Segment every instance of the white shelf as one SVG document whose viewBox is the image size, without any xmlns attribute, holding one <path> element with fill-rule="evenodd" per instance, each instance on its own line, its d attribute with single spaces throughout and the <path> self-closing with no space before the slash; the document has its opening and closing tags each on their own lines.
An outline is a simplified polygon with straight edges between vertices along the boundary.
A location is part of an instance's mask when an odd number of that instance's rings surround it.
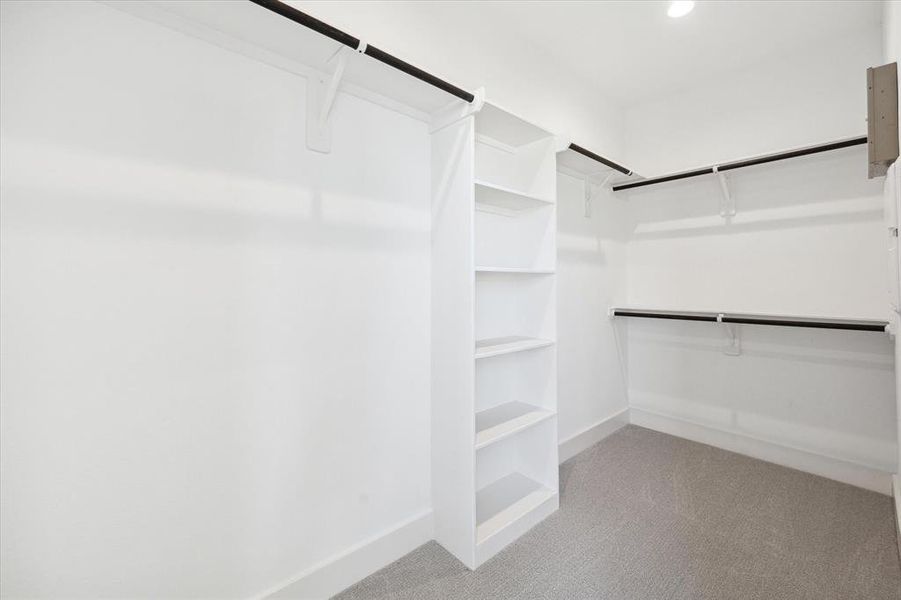
<svg viewBox="0 0 901 600">
<path fill-rule="evenodd" d="M 509 402 L 476 413 L 476 450 L 506 438 L 530 427 L 554 415 L 553 411 L 520 402 Z"/>
<path fill-rule="evenodd" d="M 475 180 L 475 195 L 476 209 L 510 216 L 526 211 L 533 210 L 554 204 L 548 199 L 538 197 L 507 187 L 482 180 Z"/>
<path fill-rule="evenodd" d="M 475 347 L 475 358 L 477 359 L 540 348 L 553 345 L 553 341 L 535 338 L 520 336 L 509 336 L 504 337 L 476 340 Z"/>
<path fill-rule="evenodd" d="M 333 74 L 335 67 L 331 57 L 340 49 L 347 53 L 348 59 L 342 79 L 342 88 L 353 87 L 414 109 L 423 119 L 454 102 L 464 103 L 452 95 L 368 56 L 358 53 L 332 39 L 250 2 L 211 2 L 207 0 L 180 0 L 176 2 L 117 2 L 115 7 L 225 48 L 290 72 L 306 75 L 317 73 Z"/>
<path fill-rule="evenodd" d="M 512 147 L 518 147 L 532 143 L 545 138 L 552 137 L 551 133 L 495 105 L 486 102 L 482 109 L 476 115 L 475 120 L 477 133 Z"/>
<path fill-rule="evenodd" d="M 554 491 L 519 473 L 513 473 L 479 490 L 476 495 L 477 535 L 477 544 L 481 544 L 505 528 L 528 514 L 556 495 Z"/>
<path fill-rule="evenodd" d="M 474 270 L 478 273 L 497 273 L 520 274 L 535 274 L 540 275 L 555 274 L 555 269 L 539 269 L 520 267 L 500 267 L 480 266 L 476 266 Z"/>
<path fill-rule="evenodd" d="M 600 183 L 607 175 L 614 174 L 615 177 L 612 183 L 617 183 L 629 181 L 629 176 L 621 173 L 604 164 L 587 157 L 571 149 L 567 148 L 566 150 L 557 153 L 557 171 L 576 177 L 591 177 L 595 178 L 594 184 Z"/>
</svg>

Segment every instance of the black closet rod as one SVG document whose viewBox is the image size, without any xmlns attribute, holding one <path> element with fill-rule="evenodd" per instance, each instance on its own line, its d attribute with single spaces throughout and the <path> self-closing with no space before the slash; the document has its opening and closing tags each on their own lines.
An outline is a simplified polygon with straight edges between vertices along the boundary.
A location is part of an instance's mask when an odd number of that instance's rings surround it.
<svg viewBox="0 0 901 600">
<path fill-rule="evenodd" d="M 361 40 L 284 3 L 278 0 L 250 0 L 250 1 L 294 22 L 304 26 L 330 38 L 355 50 L 360 49 Z M 469 103 L 474 102 L 474 95 L 381 50 L 374 46 L 367 44 L 363 50 L 364 54 L 455 96 Z"/>
<path fill-rule="evenodd" d="M 703 312 L 685 312 L 614 308 L 610 313 L 614 316 L 659 319 L 697 321 L 742 324 L 797 327 L 808 328 L 850 330 L 884 332 L 888 325 L 886 321 L 842 319 L 824 319 L 784 316 L 774 316 Z"/>
<path fill-rule="evenodd" d="M 603 164 L 615 170 L 628 176 L 633 174 L 631 170 L 590 151 L 573 143 L 571 143 L 569 147 L 570 149 L 587 157 Z"/>
<path fill-rule="evenodd" d="M 725 163 L 720 165 L 632 182 L 612 186 L 613 191 L 617 191 L 705 175 L 730 170 L 793 158 L 813 154 L 835 150 L 867 143 L 867 135 L 849 139 L 817 145 L 795 150 L 776 153 L 753 158 Z"/>
</svg>

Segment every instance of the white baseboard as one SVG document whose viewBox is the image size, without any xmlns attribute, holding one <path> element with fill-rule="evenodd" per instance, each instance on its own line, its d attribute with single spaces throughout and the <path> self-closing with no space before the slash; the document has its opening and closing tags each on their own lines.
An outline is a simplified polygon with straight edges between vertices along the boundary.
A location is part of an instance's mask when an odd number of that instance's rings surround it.
<svg viewBox="0 0 901 600">
<path fill-rule="evenodd" d="M 558 453 L 558 461 L 562 463 L 585 450 L 629 423 L 629 409 L 625 408 L 609 417 L 603 419 L 566 439 L 559 442 Z"/>
<path fill-rule="evenodd" d="M 431 540 L 434 536 L 432 510 L 427 510 L 400 523 L 388 530 L 364 540 L 345 551 L 320 562 L 288 580 L 281 583 L 254 597 L 258 599 L 269 598 L 316 600 L 327 599 Z"/>
<path fill-rule="evenodd" d="M 901 474 L 895 474 L 893 477 L 893 495 L 896 523 L 896 540 L 898 544 L 899 556 L 901 558 Z"/>
<path fill-rule="evenodd" d="M 888 495 L 892 494 L 892 475 L 887 472 L 861 464 L 775 443 L 744 434 L 696 423 L 682 418 L 666 415 L 650 410 L 633 406 L 630 410 L 630 422 L 636 425 L 749 456 Z"/>
</svg>

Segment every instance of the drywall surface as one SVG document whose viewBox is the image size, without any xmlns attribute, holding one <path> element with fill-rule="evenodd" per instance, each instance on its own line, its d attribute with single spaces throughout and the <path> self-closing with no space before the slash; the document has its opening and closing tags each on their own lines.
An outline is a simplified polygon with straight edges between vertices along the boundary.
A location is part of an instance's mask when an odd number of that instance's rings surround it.
<svg viewBox="0 0 901 600">
<path fill-rule="evenodd" d="M 731 172 L 727 181 L 737 214 L 727 219 L 720 215 L 722 192 L 713 177 L 686 180 L 628 191 L 634 226 L 628 250 L 628 305 L 651 308 L 888 319 L 886 284 L 887 232 L 883 223 L 881 181 L 866 180 L 866 146 L 858 147 Z M 799 452 L 760 456 L 791 466 L 815 472 L 886 492 L 888 481 L 863 472 L 894 472 L 897 462 L 896 418 L 892 340 L 885 334 L 742 325 L 734 328 L 741 348 L 738 357 L 727 354 L 731 333 L 723 325 L 630 319 L 628 346 L 631 406 L 652 416 L 731 435 L 730 448 L 750 439 Z"/>
<path fill-rule="evenodd" d="M 247 597 L 262 592 L 323 560 L 429 510 L 429 139 L 425 124 L 341 94 L 333 110 L 333 152 L 319 155 L 304 148 L 305 80 L 94 3 L 2 2 L 0 171 L 2 175 L 2 271 L 0 275 L 2 430 L 2 593 L 11 597 Z"/>
<path fill-rule="evenodd" d="M 698 86 L 626 108 L 626 164 L 642 175 L 649 176 L 726 162 L 745 157 L 866 134 L 866 68 L 881 63 L 881 32 L 877 29 L 867 29 L 795 53 L 738 70 L 726 77 L 717 77 L 704 86 Z"/>
<path fill-rule="evenodd" d="M 883 51 L 884 63 L 896 62 L 901 60 L 901 1 L 897 0 L 886 0 L 883 4 Z"/>
<path fill-rule="evenodd" d="M 723 327 L 716 324 L 641 320 L 629 322 L 629 353 L 630 397 L 632 408 L 727 434 L 739 439 L 746 438 L 891 474 L 896 468 L 893 345 L 887 334 L 746 326 L 740 326 L 741 354 L 733 357 L 724 351 L 730 339 Z M 820 473 L 838 479 L 838 473 L 827 470 Z M 804 465 L 789 461 L 787 465 L 807 470 Z M 887 493 L 887 487 L 874 487 Z"/>
<path fill-rule="evenodd" d="M 623 302 L 626 292 L 626 248 L 629 222 L 626 203 L 606 189 L 600 191 L 597 185 L 591 185 L 593 196 L 590 217 L 585 214 L 585 181 L 560 172 L 557 187 L 558 215 L 557 279 L 558 283 L 558 408 L 559 438 L 563 443 L 627 408 L 625 357 L 626 338 L 607 314 L 607 307 Z"/>
<path fill-rule="evenodd" d="M 291 0 L 289 4 L 469 91 L 484 86 L 489 100 L 556 134 L 571 137 L 574 142 L 621 163 L 624 149 L 623 113 L 620 107 L 566 64 L 554 59 L 549 52 L 517 35 L 515 27 L 498 27 L 496 22 L 478 18 L 478 11 L 461 10 L 457 2 L 349 2 Z M 479 10 L 505 11 L 514 9 L 501 4 Z M 587 62 L 597 57 L 584 56 Z"/>
<path fill-rule="evenodd" d="M 883 63 L 901 62 L 901 3 L 896 0 L 885 0 L 884 9 L 882 24 L 883 30 Z M 895 396 L 897 401 L 898 419 L 898 439 L 901 440 L 901 371 L 898 367 L 901 363 L 901 347 L 895 346 L 895 366 L 897 379 L 895 389 Z M 889 171 L 889 177 L 895 176 L 895 184 L 893 188 L 888 187 L 888 177 L 885 181 L 885 190 L 886 196 L 894 192 L 894 198 L 887 198 L 886 202 L 893 203 L 897 209 L 901 209 L 901 188 L 897 187 L 901 179 L 901 175 L 898 171 L 897 160 L 894 168 Z M 901 443 L 898 445 L 898 466 L 901 471 Z M 898 81 L 898 94 L 901 98 L 901 81 Z M 901 128 L 899 127 L 898 136 L 899 143 L 901 143 Z M 893 265 L 896 272 L 901 266 Z M 894 319 L 900 318 L 896 314 Z M 898 517 L 901 519 L 901 512 Z"/>
<path fill-rule="evenodd" d="M 627 198 L 635 222 L 629 249 L 629 302 L 634 305 L 689 310 L 713 310 L 883 319 L 887 318 L 885 252 L 887 240 L 882 218 L 882 181 L 866 179 L 866 146 L 855 147 L 730 172 L 726 177 L 736 214 L 728 219 L 721 216 L 722 191 L 712 175 L 618 192 Z"/>
<path fill-rule="evenodd" d="M 725 177 L 736 215 L 724 219 L 720 212 L 730 208 L 715 177 L 707 176 L 625 191 L 633 222 L 628 251 L 628 305 L 652 308 L 888 319 L 886 268 L 887 235 L 883 219 L 882 182 L 866 180 L 866 146 L 728 172 Z M 756 326 L 737 326 L 740 355 L 726 354 L 731 338 L 725 326 L 696 323 L 630 320 L 628 339 L 629 399 L 634 413 L 650 421 L 709 433 L 704 440 L 726 440 L 734 449 L 759 443 L 778 449 L 763 454 L 804 470 L 815 464 L 821 473 L 886 491 L 886 479 L 871 474 L 894 471 L 898 462 L 892 340 L 886 334 L 824 331 Z M 737 71 L 731 77 L 627 109 L 627 159 L 643 174 L 653 175 L 862 134 L 866 131 L 865 68 L 881 62 L 881 32 L 866 30 L 823 46 Z"/>
</svg>

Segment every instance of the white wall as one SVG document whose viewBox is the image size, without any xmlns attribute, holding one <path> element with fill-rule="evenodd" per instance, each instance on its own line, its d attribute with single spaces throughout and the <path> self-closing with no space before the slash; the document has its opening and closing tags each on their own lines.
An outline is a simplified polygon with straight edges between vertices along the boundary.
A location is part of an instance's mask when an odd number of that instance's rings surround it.
<svg viewBox="0 0 901 600">
<path fill-rule="evenodd" d="M 901 63 L 901 1 L 895 0 L 886 0 L 884 4 L 883 25 L 883 63 L 897 62 Z M 896 367 L 896 393 L 898 418 L 897 425 L 897 431 L 898 439 L 901 440 L 901 369 L 897 369 L 901 361 L 901 345 L 896 345 L 895 363 Z M 899 443 L 898 466 L 901 471 L 901 443 Z M 894 171 L 897 180 L 898 175 L 897 170 L 899 165 L 895 164 Z M 901 102 L 901 86 L 899 86 L 899 102 Z M 899 142 L 901 142 L 901 129 L 899 129 Z M 901 512 L 899 512 L 899 523 L 901 523 Z M 900 190 L 895 194 L 901 194 Z"/>
<path fill-rule="evenodd" d="M 719 215 L 721 191 L 714 177 L 695 178 L 625 191 L 635 224 L 629 251 L 629 299 L 632 304 L 653 307 L 662 301 L 676 309 L 811 315 L 887 319 L 885 256 L 886 238 L 882 218 L 881 181 L 866 180 L 866 146 L 856 147 L 729 172 L 726 180 L 736 204 L 736 215 L 727 221 Z"/>
<path fill-rule="evenodd" d="M 633 320 L 629 324 L 630 398 L 633 422 L 889 494 L 889 474 L 896 469 L 896 449 L 894 400 L 893 343 L 886 334 L 746 326 L 740 326 L 741 356 L 730 356 L 722 352 L 729 342 L 724 327 L 716 324 Z"/>
<path fill-rule="evenodd" d="M 866 150 L 859 147 L 731 172 L 726 176 L 738 213 L 728 221 L 719 215 L 721 192 L 714 178 L 698 178 L 632 190 L 627 195 L 634 227 L 628 249 L 628 304 L 659 308 L 887 319 L 885 263 L 886 234 L 882 213 L 881 182 L 866 180 Z M 727 333 L 721 325 L 634 320 L 629 322 L 629 399 L 637 422 L 887 492 L 885 473 L 897 468 L 897 446 L 891 339 L 883 334 L 740 326 L 741 356 L 726 356 Z M 774 63 L 764 63 L 698 89 L 627 110 L 629 157 L 645 173 L 656 174 L 865 133 L 866 107 L 865 68 L 880 63 L 879 35 L 874 31 Z"/>
<path fill-rule="evenodd" d="M 558 421 L 562 460 L 596 439 L 595 430 L 600 434 L 609 430 L 603 423 L 628 408 L 625 364 L 627 339 L 614 329 L 614 322 L 607 316 L 607 307 L 623 303 L 626 293 L 626 246 L 629 234 L 627 205 L 623 199 L 595 185 L 590 186 L 595 195 L 590 218 L 584 215 L 584 180 L 560 173 L 557 185 L 558 216 L 557 253 L 558 309 Z M 567 444 L 575 444 L 571 451 Z"/>
<path fill-rule="evenodd" d="M 2 258 L 0 289 L 2 425 L 2 593 L 11 597 L 244 597 L 261 592 L 366 538 L 429 509 L 429 146 L 426 125 L 343 94 L 334 107 L 333 153 L 313 154 L 304 148 L 304 80 L 92 2 L 2 2 L 1 160 Z"/>
<path fill-rule="evenodd" d="M 491 101 L 556 134 L 572 137 L 576 143 L 615 160 L 621 159 L 624 149 L 623 113 L 621 108 L 564 63 L 552 59 L 541 48 L 517 36 L 514 27 L 497 27 L 497 21 L 474 18 L 472 12 L 461 10 L 456 2 L 350 2 L 291 0 L 289 4 L 465 89 L 474 90 L 484 86 Z"/>
<path fill-rule="evenodd" d="M 714 181 L 699 179 L 637 189 L 627 195 L 635 224 L 628 252 L 628 305 L 653 308 L 887 319 L 885 249 L 887 241 L 882 215 L 881 181 L 866 179 L 866 149 L 859 147 L 729 173 L 729 185 L 737 204 L 737 215 L 728 222 L 718 215 L 719 189 Z M 635 409 L 877 470 L 894 471 L 896 464 L 895 414 L 891 339 L 885 334 L 739 326 L 742 356 L 726 356 L 727 333 L 721 325 L 632 320 L 629 325 L 630 404 Z M 839 474 L 822 466 L 790 462 L 798 457 L 766 457 L 837 478 Z M 885 490 L 873 477 L 853 482 Z"/>
<path fill-rule="evenodd" d="M 887 319 L 885 252 L 887 241 L 882 215 L 881 181 L 866 179 L 866 150 L 862 147 L 734 172 L 728 177 L 738 214 L 728 222 L 718 215 L 718 186 L 710 180 L 690 180 L 645 188 L 628 193 L 636 225 L 628 250 L 628 305 L 672 309 Z M 823 459 L 818 462 L 799 455 L 757 455 L 764 458 L 887 492 L 885 479 L 867 471 L 894 472 L 897 449 L 892 340 L 883 333 L 833 332 L 774 327 L 738 326 L 742 356 L 726 356 L 727 333 L 722 325 L 633 320 L 629 322 L 629 396 L 634 415 L 645 412 L 812 454 Z M 863 467 L 857 475 L 845 475 L 847 464 L 836 468 L 832 459 Z"/>
<path fill-rule="evenodd" d="M 739 158 L 866 134 L 866 67 L 881 63 L 880 31 L 868 29 L 788 56 L 783 56 L 736 71 L 729 76 L 712 78 L 708 84 L 629 107 L 625 111 L 626 135 L 625 158 L 631 168 L 642 175 L 649 176 L 726 162 Z"/>
<path fill-rule="evenodd" d="M 885 63 L 897 61 L 901 58 L 901 1 L 897 0 L 884 0 L 883 25 L 883 57 Z"/>
</svg>

